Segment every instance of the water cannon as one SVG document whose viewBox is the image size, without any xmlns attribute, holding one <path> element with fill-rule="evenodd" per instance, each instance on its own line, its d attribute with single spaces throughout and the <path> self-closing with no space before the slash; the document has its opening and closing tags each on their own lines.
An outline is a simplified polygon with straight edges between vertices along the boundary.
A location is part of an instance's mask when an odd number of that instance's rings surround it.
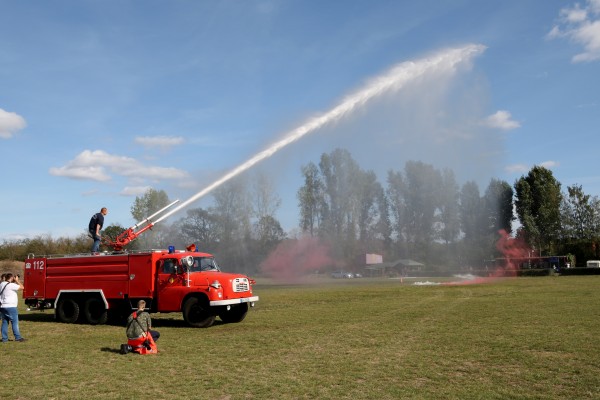
<svg viewBox="0 0 600 400">
<path fill-rule="evenodd" d="M 111 247 L 116 251 L 122 251 L 124 247 L 134 240 L 144 232 L 152 228 L 159 221 L 153 222 L 153 218 L 161 214 L 168 209 L 179 202 L 181 200 L 176 200 L 156 212 L 150 216 L 135 224 L 118 235 L 114 241 L 107 239 L 103 240 L 105 245 Z"/>
</svg>

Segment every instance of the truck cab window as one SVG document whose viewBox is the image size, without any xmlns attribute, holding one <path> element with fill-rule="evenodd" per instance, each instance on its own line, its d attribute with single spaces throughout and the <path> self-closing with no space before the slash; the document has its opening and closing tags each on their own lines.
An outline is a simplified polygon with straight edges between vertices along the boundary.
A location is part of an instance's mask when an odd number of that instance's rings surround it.
<svg viewBox="0 0 600 400">
<path fill-rule="evenodd" d="M 162 273 L 168 274 L 172 274 L 177 272 L 177 260 L 175 259 L 164 259 L 163 262 L 162 269 Z"/>
<path fill-rule="evenodd" d="M 220 271 L 214 258 L 210 257 L 194 257 L 194 265 L 190 268 L 190 272 L 213 271 Z"/>
</svg>

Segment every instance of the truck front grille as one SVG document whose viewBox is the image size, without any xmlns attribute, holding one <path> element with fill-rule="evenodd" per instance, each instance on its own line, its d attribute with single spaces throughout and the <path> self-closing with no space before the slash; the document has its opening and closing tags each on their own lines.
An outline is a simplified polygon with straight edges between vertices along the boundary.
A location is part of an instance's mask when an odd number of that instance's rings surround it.
<svg viewBox="0 0 600 400">
<path fill-rule="evenodd" d="M 233 281 L 233 291 L 236 292 L 246 292 L 250 290 L 250 287 L 249 282 L 247 278 L 235 278 Z"/>
</svg>

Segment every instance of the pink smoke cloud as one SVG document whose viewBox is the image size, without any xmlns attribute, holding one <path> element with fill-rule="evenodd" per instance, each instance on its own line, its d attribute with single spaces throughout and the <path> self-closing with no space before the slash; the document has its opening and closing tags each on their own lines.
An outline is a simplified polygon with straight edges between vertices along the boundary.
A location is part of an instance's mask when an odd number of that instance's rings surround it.
<svg viewBox="0 0 600 400">
<path fill-rule="evenodd" d="M 279 281 L 294 281 L 303 276 L 323 269 L 334 264 L 334 260 L 329 256 L 329 247 L 321 243 L 317 238 L 311 237 L 303 237 L 299 239 L 289 239 L 282 242 L 275 249 L 260 266 L 262 273 L 267 276 Z"/>
</svg>

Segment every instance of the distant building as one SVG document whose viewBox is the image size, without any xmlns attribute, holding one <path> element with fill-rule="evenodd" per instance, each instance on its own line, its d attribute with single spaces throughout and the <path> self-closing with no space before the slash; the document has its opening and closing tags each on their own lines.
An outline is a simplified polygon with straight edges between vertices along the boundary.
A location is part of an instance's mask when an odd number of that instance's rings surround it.
<svg viewBox="0 0 600 400">
<path fill-rule="evenodd" d="M 369 272 L 369 276 L 401 275 L 405 276 L 414 273 L 421 273 L 423 270 L 425 265 L 414 260 L 408 259 L 399 259 L 394 261 L 368 265 L 364 269 Z"/>
<path fill-rule="evenodd" d="M 369 253 L 365 253 L 367 254 L 362 254 L 358 257 L 357 264 L 361 266 L 361 267 L 367 265 L 379 264 L 383 262 L 383 256 L 379 254 Z"/>
</svg>

